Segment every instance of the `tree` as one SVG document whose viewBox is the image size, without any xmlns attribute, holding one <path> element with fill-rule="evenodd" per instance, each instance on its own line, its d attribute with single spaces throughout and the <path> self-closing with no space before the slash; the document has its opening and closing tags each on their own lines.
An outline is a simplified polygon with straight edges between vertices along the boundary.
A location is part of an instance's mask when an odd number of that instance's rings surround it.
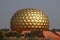
<svg viewBox="0 0 60 40">
<path fill-rule="evenodd" d="M 31 37 L 31 33 L 25 33 L 25 37 Z"/>
<path fill-rule="evenodd" d="M 0 31 L 0 40 L 3 40 L 4 37 L 2 31 Z"/>
<path fill-rule="evenodd" d="M 19 38 L 21 35 L 21 33 L 15 32 L 9 32 L 5 35 L 8 37 L 15 37 Z"/>
</svg>

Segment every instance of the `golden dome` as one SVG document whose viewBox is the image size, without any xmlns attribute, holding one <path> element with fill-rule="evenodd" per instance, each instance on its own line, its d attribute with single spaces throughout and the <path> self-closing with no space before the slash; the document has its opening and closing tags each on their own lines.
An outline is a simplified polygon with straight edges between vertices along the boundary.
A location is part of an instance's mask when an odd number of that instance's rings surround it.
<svg viewBox="0 0 60 40">
<path fill-rule="evenodd" d="M 11 20 L 10 26 L 11 24 L 11 30 L 19 32 L 21 31 L 28 30 L 49 30 L 49 22 L 48 18 L 45 13 L 41 10 L 33 8 L 25 8 L 27 9 L 22 9 L 16 12 L 13 16 Z"/>
</svg>

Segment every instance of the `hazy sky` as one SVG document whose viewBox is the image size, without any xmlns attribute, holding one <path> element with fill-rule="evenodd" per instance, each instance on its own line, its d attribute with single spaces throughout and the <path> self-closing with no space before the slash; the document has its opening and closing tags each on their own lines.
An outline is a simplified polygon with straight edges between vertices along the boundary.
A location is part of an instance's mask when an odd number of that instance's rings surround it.
<svg viewBox="0 0 60 40">
<path fill-rule="evenodd" d="M 18 10 L 24 8 L 36 8 L 41 9 L 46 12 L 46 13 L 49 18 L 50 24 L 50 28 L 55 28 L 59 29 L 60 27 L 60 0 L 0 0 L 0 29 L 3 28 L 10 28 L 10 21 L 13 14 Z"/>
</svg>

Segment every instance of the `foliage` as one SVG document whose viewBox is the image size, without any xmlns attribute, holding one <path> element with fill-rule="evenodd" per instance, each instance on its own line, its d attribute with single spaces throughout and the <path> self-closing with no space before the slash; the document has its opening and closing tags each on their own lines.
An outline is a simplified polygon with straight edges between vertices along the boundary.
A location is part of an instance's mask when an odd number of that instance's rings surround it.
<svg viewBox="0 0 60 40">
<path fill-rule="evenodd" d="M 29 37 L 25 38 L 20 38 L 22 37 L 18 38 L 8 38 L 5 40 L 51 40 L 49 39 L 40 38 L 36 39 L 38 38 L 32 38 L 34 37 L 28 38 Z"/>
<path fill-rule="evenodd" d="M 17 32 L 9 32 L 5 35 L 8 37 L 17 37 L 17 38 L 21 36 L 21 34 Z"/>
<path fill-rule="evenodd" d="M 3 36 L 4 38 L 2 31 L 0 31 L 0 40 L 3 40 Z"/>
<path fill-rule="evenodd" d="M 5 31 L 6 32 L 10 31 L 10 29 L 4 28 L 5 29 L 0 29 L 0 31 Z"/>
</svg>

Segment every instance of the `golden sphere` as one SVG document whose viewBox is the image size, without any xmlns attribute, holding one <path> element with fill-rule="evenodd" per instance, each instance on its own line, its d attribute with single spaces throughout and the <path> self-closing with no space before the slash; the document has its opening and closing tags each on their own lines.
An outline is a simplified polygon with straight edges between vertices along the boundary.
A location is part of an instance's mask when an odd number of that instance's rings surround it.
<svg viewBox="0 0 60 40">
<path fill-rule="evenodd" d="M 17 31 L 18 32 L 28 30 L 26 31 L 31 30 L 41 30 L 41 31 L 45 30 L 49 30 L 49 21 L 47 15 L 41 10 L 33 8 L 25 8 L 27 9 L 22 9 L 18 11 L 13 15 L 10 23 L 11 27 L 12 32 L 13 31 Z"/>
</svg>

